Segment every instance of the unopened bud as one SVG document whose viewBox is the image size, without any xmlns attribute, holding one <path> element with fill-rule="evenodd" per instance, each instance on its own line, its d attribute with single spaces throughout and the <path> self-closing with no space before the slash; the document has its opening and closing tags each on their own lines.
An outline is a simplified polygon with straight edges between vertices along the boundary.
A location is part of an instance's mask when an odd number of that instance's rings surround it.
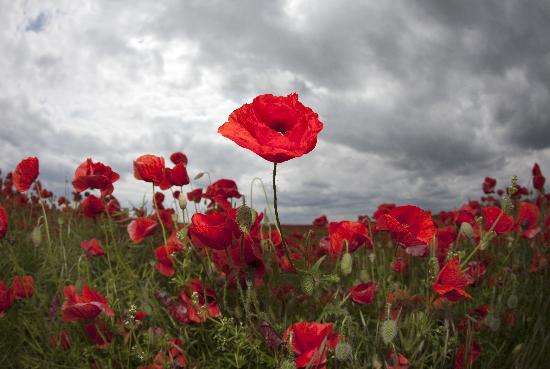
<svg viewBox="0 0 550 369">
<path fill-rule="evenodd" d="M 352 271 L 353 260 L 351 255 L 349 252 L 345 252 L 342 257 L 341 262 L 341 271 L 344 276 L 350 275 Z"/>
<path fill-rule="evenodd" d="M 472 239 L 474 235 L 472 226 L 467 222 L 463 222 L 460 226 L 460 228 L 459 233 L 465 236 L 469 239 Z"/>
<path fill-rule="evenodd" d="M 42 240 L 42 235 L 41 231 L 40 226 L 36 226 L 33 230 L 31 234 L 31 239 L 35 247 L 39 246 L 41 244 Z"/>
<path fill-rule="evenodd" d="M 338 361 L 346 361 L 351 359 L 352 355 L 352 348 L 350 344 L 346 342 L 342 342 L 337 345 L 335 349 L 335 356 Z"/>
<path fill-rule="evenodd" d="M 182 210 L 186 209 L 188 201 L 187 198 L 186 194 L 184 194 L 183 192 L 179 194 L 178 199 L 178 203 L 181 210 Z"/>
<path fill-rule="evenodd" d="M 381 336 L 384 343 L 388 344 L 394 340 L 398 332 L 397 324 L 395 320 L 393 320 L 389 319 L 384 321 L 381 326 L 380 331 Z"/>
<path fill-rule="evenodd" d="M 302 278 L 302 279 L 301 283 L 303 292 L 307 295 L 309 296 L 313 295 L 316 283 L 312 275 L 308 274 Z"/>
</svg>

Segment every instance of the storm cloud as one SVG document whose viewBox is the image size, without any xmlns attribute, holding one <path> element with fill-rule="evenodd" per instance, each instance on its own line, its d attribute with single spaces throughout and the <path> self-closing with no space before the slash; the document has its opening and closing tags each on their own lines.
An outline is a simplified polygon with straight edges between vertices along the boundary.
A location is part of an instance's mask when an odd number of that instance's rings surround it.
<svg viewBox="0 0 550 369">
<path fill-rule="evenodd" d="M 532 164 L 538 161 L 544 174 L 550 172 L 550 1 L 491 0 L 413 1 L 259 1 L 255 0 L 223 1 L 65 1 L 3 1 L 0 6 L 0 169 L 10 171 L 20 159 L 32 154 L 41 157 L 41 178 L 49 187 L 62 194 L 77 165 L 87 157 L 103 161 L 121 174 L 115 193 L 124 204 L 139 203 L 149 187 L 132 178 L 132 161 L 144 152 L 167 156 L 178 149 L 188 154 L 190 175 L 207 170 L 213 179 L 232 178 L 248 196 L 253 178 L 261 177 L 269 192 L 272 165 L 215 132 L 233 110 L 262 93 L 282 95 L 297 91 L 304 104 L 313 108 L 325 124 L 316 149 L 309 154 L 280 165 L 277 172 L 283 222 L 308 223 L 323 212 L 332 220 L 355 218 L 359 214 L 371 214 L 380 202 L 412 203 L 435 211 L 452 208 L 479 196 L 484 175 L 496 177 L 502 187 L 514 173 L 527 186 Z M 263 194 L 258 184 L 254 188 L 254 203 L 263 208 Z M 206 175 L 192 186 L 207 186 Z"/>
</svg>

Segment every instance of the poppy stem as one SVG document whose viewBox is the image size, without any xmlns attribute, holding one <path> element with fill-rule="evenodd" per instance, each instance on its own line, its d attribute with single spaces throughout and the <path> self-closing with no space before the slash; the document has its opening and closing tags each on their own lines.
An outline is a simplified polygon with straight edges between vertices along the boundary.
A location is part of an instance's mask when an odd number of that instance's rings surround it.
<svg viewBox="0 0 550 369">
<path fill-rule="evenodd" d="M 155 186 L 153 183 L 153 199 L 152 197 L 154 207 L 158 221 L 160 224 L 162 232 L 164 244 L 164 247 L 167 248 L 168 246 L 164 224 L 162 220 L 155 196 Z"/>
<path fill-rule="evenodd" d="M 291 259 L 290 251 L 285 239 L 283 235 L 282 229 L 279 218 L 277 203 L 276 179 L 277 163 L 274 163 L 272 179 L 273 192 L 274 204 L 274 209 L 277 229 L 281 237 L 282 242 L 285 253 L 290 265 L 294 270 L 295 268 Z"/>
</svg>

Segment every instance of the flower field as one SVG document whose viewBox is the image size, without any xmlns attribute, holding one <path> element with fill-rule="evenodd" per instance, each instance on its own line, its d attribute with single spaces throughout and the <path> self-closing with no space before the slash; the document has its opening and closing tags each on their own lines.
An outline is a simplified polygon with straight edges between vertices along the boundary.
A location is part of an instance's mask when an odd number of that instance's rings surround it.
<svg viewBox="0 0 550 369">
<path fill-rule="evenodd" d="M 118 170 L 88 157 L 74 170 L 71 198 L 52 194 L 40 180 L 40 158 L 32 157 L 21 160 L 16 168 L 6 168 L 0 186 L 0 363 L 2 368 L 213 368 L 354 368 L 394 369 L 435 368 L 549 368 L 550 358 L 550 195 L 545 194 L 545 177 L 536 163 L 532 168 L 532 178 L 510 177 L 510 183 L 500 184 L 488 177 L 480 182 L 480 198 L 436 214 L 409 204 L 382 203 L 372 215 L 357 214 L 357 219 L 331 221 L 321 214 L 309 226 L 280 225 L 277 201 L 277 170 L 284 170 L 284 162 L 313 152 L 323 125 L 314 111 L 300 102 L 296 93 L 285 96 L 261 95 L 232 112 L 217 132 L 266 160 L 266 172 L 272 172 L 272 182 L 265 185 L 268 208 L 262 212 L 253 208 L 232 179 L 214 179 L 207 188 L 193 188 L 187 169 L 188 157 L 176 151 L 169 159 L 146 153 L 133 161 L 134 176 L 153 201 L 138 208 L 122 208 L 116 197 Z"/>
</svg>

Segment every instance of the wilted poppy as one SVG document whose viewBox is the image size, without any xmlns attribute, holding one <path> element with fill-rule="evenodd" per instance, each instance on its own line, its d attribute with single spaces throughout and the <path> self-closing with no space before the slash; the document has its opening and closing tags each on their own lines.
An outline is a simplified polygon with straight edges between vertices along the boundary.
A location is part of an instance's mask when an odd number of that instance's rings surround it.
<svg viewBox="0 0 550 369">
<path fill-rule="evenodd" d="M 85 200 L 81 203 L 80 208 L 84 215 L 89 218 L 95 218 L 100 215 L 103 211 L 103 204 L 100 199 L 93 195 L 90 195 L 85 198 Z"/>
<path fill-rule="evenodd" d="M 17 276 L 13 278 L 12 284 L 12 288 L 15 299 L 19 300 L 28 298 L 32 297 L 33 294 L 34 280 L 32 276 L 28 275 L 29 276 Z"/>
<path fill-rule="evenodd" d="M 464 289 L 468 284 L 468 280 L 460 268 L 460 259 L 455 257 L 447 262 L 440 271 L 436 279 L 432 284 L 434 289 L 438 295 L 446 297 L 449 301 L 458 301 L 464 298 L 473 299 Z"/>
<path fill-rule="evenodd" d="M 84 285 L 80 295 L 77 294 L 75 286 L 69 285 L 70 286 L 65 286 L 64 291 L 65 300 L 62 306 L 62 315 L 63 321 L 68 322 L 76 320 L 91 320 L 98 316 L 102 311 L 109 316 L 113 316 L 114 314 L 113 310 L 109 307 L 107 299 L 98 292 L 94 290 L 87 285 Z"/>
<path fill-rule="evenodd" d="M 367 283 L 361 283 L 353 286 L 350 290 L 351 299 L 356 303 L 361 305 L 368 304 L 372 304 L 376 296 L 378 289 L 376 282 L 372 281 L 368 281 Z"/>
<path fill-rule="evenodd" d="M 407 253 L 416 256 L 421 256 L 425 254 L 427 249 L 427 245 L 431 243 L 435 233 L 435 226 L 430 212 L 411 205 L 406 205 L 394 208 L 388 214 L 383 214 L 378 218 L 376 226 L 378 230 L 386 230 L 390 232 L 393 239 L 406 249 Z"/>
<path fill-rule="evenodd" d="M 128 233 L 132 242 L 136 244 L 142 242 L 146 238 L 152 235 L 155 231 L 157 227 L 157 222 L 149 218 L 144 217 L 140 217 L 131 221 L 128 225 L 127 228 Z"/>
<path fill-rule="evenodd" d="M 485 220 L 485 228 L 487 231 L 491 229 L 491 227 L 496 234 L 504 234 L 508 232 L 512 229 L 514 225 L 514 221 L 513 217 L 503 212 L 502 208 L 494 207 L 487 207 L 483 209 L 482 213 Z"/>
<path fill-rule="evenodd" d="M 370 249 L 372 246 L 372 241 L 365 224 L 351 221 L 343 221 L 339 222 L 331 222 L 329 225 L 329 232 L 330 242 L 329 255 L 337 257 L 345 252 L 344 245 L 347 244 L 347 249 L 349 253 L 351 253 L 358 249 L 363 244 Z"/>
<path fill-rule="evenodd" d="M 201 188 L 197 188 L 197 189 L 191 191 L 187 193 L 187 199 L 196 203 L 200 203 L 203 193 L 202 195 L 202 190 Z"/>
<path fill-rule="evenodd" d="M 532 169 L 533 183 L 533 187 L 538 190 L 542 192 L 544 192 L 545 177 L 543 175 L 538 164 L 539 163 L 535 163 Z"/>
<path fill-rule="evenodd" d="M 296 356 L 294 361 L 297 368 L 326 369 L 327 357 L 327 353 L 329 349 L 334 349 L 338 343 L 340 338 L 338 334 L 333 329 L 334 323 L 300 322 L 292 325 L 284 332 L 283 340 L 289 344 L 289 347 Z M 290 341 L 292 345 L 290 348 Z"/>
<path fill-rule="evenodd" d="M 153 155 L 147 154 L 139 157 L 135 160 L 133 164 L 134 168 L 134 177 L 139 180 L 153 183 L 155 185 L 160 186 L 164 178 L 165 166 L 164 158 Z"/>
<path fill-rule="evenodd" d="M 34 157 L 28 157 L 20 162 L 16 167 L 17 168 L 13 171 L 12 178 L 14 187 L 20 192 L 24 192 L 28 190 L 39 174 L 39 162 L 38 158 Z"/>
<path fill-rule="evenodd" d="M 96 321 L 92 322 L 85 325 L 84 328 L 86 335 L 91 342 L 96 345 L 97 348 L 104 349 L 108 347 L 112 341 L 112 334 L 106 325 L 101 319 Z"/>
<path fill-rule="evenodd" d="M 7 213 L 5 209 L 1 204 L 0 207 L 0 240 L 5 237 L 6 234 L 8 229 L 8 224 Z"/>
<path fill-rule="evenodd" d="M 205 214 L 195 213 L 191 219 L 191 224 L 188 229 L 189 236 L 196 246 L 202 246 L 217 249 L 223 249 L 227 247 L 231 244 L 233 235 L 236 231 L 236 225 L 233 220 L 229 217 L 227 213 L 219 213 Z"/>
<path fill-rule="evenodd" d="M 489 177 L 485 177 L 485 179 L 482 186 L 483 192 L 486 194 L 493 193 L 497 182 L 496 179 Z"/>
<path fill-rule="evenodd" d="M 276 163 L 280 163 L 303 155 L 313 150 L 316 146 L 318 133 L 323 129 L 323 124 L 319 121 L 317 113 L 300 102 L 296 93 L 292 93 L 287 96 L 275 96 L 268 94 L 257 96 L 251 104 L 245 104 L 231 113 L 227 122 L 217 129 L 219 133 L 232 140 L 240 146 L 250 150 L 267 160 Z"/>
<path fill-rule="evenodd" d="M 97 189 L 101 190 L 102 197 L 113 193 L 113 183 L 117 181 L 120 176 L 109 167 L 100 162 L 95 163 L 89 158 L 78 166 L 74 174 L 74 177 L 72 182 L 73 186 L 78 193 L 90 189 Z"/>
<path fill-rule="evenodd" d="M 105 255 L 105 252 L 101 245 L 100 241 L 94 238 L 95 239 L 86 240 L 81 242 L 80 247 L 83 249 L 87 256 L 91 257 L 96 256 L 101 256 Z"/>
<path fill-rule="evenodd" d="M 229 198 L 241 198 L 242 195 L 238 192 L 237 184 L 233 180 L 227 179 L 221 179 L 213 183 L 208 186 L 206 191 L 202 197 L 220 205 L 223 208 L 227 210 L 231 207 L 230 203 L 228 201 Z"/>
</svg>

